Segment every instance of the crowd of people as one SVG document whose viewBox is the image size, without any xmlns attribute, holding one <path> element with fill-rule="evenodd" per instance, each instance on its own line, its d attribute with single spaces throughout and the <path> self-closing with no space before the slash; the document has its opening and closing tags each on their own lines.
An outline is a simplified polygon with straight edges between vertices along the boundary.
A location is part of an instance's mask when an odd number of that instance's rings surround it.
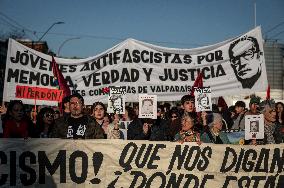
<svg viewBox="0 0 284 188">
<path fill-rule="evenodd" d="M 262 100 L 256 96 L 252 96 L 250 101 L 248 109 L 244 101 L 238 101 L 232 106 L 228 107 L 224 99 L 219 96 L 218 103 L 212 105 L 212 111 L 195 112 L 195 100 L 194 96 L 186 95 L 181 98 L 180 105 L 176 106 L 172 106 L 168 103 L 158 105 L 157 110 L 157 119 L 142 118 L 138 118 L 139 112 L 138 105 L 134 104 L 125 107 L 125 114 L 108 114 L 106 106 L 100 102 L 96 102 L 89 108 L 84 105 L 84 99 L 80 94 L 76 93 L 63 99 L 62 103 L 63 109 L 45 106 L 37 109 L 26 110 L 26 105 L 19 100 L 13 100 L 8 103 L 7 108 L 3 106 L 0 108 L 3 132 L 0 137 L 7 138 L 54 138 L 77 139 L 116 139 L 139 140 L 162 141 L 173 141 L 182 143 L 187 142 L 195 142 L 199 145 L 203 143 L 230 144 L 226 131 L 232 129 L 245 130 L 245 116 L 263 114 L 264 120 L 264 139 L 259 140 L 255 139 L 246 141 L 245 144 L 252 144 L 256 145 L 265 144 L 278 144 L 284 142 L 284 114 L 283 110 L 284 106 L 282 102 L 275 103 L 274 100 Z M 120 121 L 128 121 L 130 122 L 127 128 L 127 139 L 122 132 L 119 125 Z"/>
</svg>

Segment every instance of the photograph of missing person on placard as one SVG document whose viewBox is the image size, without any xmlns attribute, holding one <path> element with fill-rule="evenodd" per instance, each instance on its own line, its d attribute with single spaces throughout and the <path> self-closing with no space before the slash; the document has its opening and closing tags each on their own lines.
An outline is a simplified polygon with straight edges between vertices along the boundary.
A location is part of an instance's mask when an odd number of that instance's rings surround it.
<svg viewBox="0 0 284 188">
<path fill-rule="evenodd" d="M 143 94 L 145 95 L 139 95 L 139 118 L 145 118 L 156 119 L 157 117 L 157 96 L 155 95 L 149 95 Z"/>
<path fill-rule="evenodd" d="M 245 138 L 246 140 L 255 139 L 263 139 L 264 137 L 264 122 L 263 115 L 261 114 L 259 115 L 246 115 L 245 118 Z"/>
<path fill-rule="evenodd" d="M 212 111 L 212 106 L 211 95 L 211 91 L 210 87 L 205 87 L 203 88 L 196 88 L 194 93 L 195 97 L 195 102 L 196 110 L 197 112 L 206 111 Z"/>
<path fill-rule="evenodd" d="M 108 106 L 107 111 L 108 113 L 123 114 L 125 113 L 125 97 L 126 91 L 125 93 L 125 88 L 124 88 L 120 86 L 118 87 L 112 86 L 111 85 L 110 90 L 108 98 Z"/>
</svg>

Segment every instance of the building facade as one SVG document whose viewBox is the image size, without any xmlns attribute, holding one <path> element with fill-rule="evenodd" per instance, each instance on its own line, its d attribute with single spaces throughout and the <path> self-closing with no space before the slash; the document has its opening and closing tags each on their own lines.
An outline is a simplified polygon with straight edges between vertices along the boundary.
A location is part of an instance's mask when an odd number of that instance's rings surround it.
<svg viewBox="0 0 284 188">
<path fill-rule="evenodd" d="M 278 41 L 266 41 L 264 45 L 264 53 L 266 62 L 266 66 L 268 82 L 270 84 L 271 90 L 271 94 L 273 94 L 272 98 L 283 100 L 284 100 L 284 92 L 283 94 L 284 88 L 284 44 L 278 43 L 276 42 Z"/>
</svg>

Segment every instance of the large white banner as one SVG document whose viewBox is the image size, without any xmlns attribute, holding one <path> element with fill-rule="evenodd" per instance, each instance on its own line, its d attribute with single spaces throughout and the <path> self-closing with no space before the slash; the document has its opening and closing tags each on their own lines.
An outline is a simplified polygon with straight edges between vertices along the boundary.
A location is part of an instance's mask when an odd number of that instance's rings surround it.
<svg viewBox="0 0 284 188">
<path fill-rule="evenodd" d="M 275 145 L 257 146 L 222 145 L 204 144 L 199 146 L 195 143 L 186 143 L 182 144 L 170 142 L 130 141 L 116 140 L 87 140 L 31 139 L 27 140 L 19 139 L 0 139 L 0 186 L 8 187 L 12 186 L 53 187 L 90 187 L 113 188 L 122 187 L 126 188 L 130 187 L 161 188 L 195 187 L 201 188 L 274 187 L 284 187 L 283 163 L 284 149 L 284 144 Z"/>
<path fill-rule="evenodd" d="M 69 59 L 55 58 L 71 89 L 83 95 L 87 104 L 91 104 L 96 101 L 107 102 L 108 94 L 103 92 L 105 87 L 114 86 L 125 86 L 127 92 L 126 97 L 127 102 L 138 102 L 138 94 L 143 94 L 158 95 L 158 101 L 173 101 L 180 100 L 182 96 L 189 93 L 196 77 L 199 72 L 203 73 L 204 86 L 210 86 L 212 90 L 212 97 L 240 94 L 241 93 L 250 93 L 258 91 L 265 91 L 267 87 L 267 78 L 265 62 L 263 51 L 263 43 L 260 26 L 243 35 L 214 45 L 191 49 L 180 49 L 168 48 L 157 46 L 132 39 L 128 39 L 96 56 L 85 59 Z M 51 56 L 46 55 L 33 50 L 19 43 L 14 40 L 10 39 L 7 57 L 4 94 L 4 101 L 15 100 L 17 92 L 23 92 L 15 90 L 17 85 L 23 86 L 52 87 L 54 79 L 51 68 Z M 26 99 L 26 103 L 34 104 L 34 99 Z M 36 103 L 40 104 L 40 100 Z"/>
</svg>

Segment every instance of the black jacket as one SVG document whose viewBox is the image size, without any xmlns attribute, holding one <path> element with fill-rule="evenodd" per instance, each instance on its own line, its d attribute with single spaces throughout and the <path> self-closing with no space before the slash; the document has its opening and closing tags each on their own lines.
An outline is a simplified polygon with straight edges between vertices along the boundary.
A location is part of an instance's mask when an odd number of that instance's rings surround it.
<svg viewBox="0 0 284 188">
<path fill-rule="evenodd" d="M 148 140 L 149 138 L 149 132 L 150 132 L 149 130 L 147 134 L 144 134 L 143 129 L 143 122 L 139 119 L 138 118 L 134 119 L 128 126 L 127 135 L 127 140 Z"/>
<path fill-rule="evenodd" d="M 150 131 L 150 136 L 149 140 L 152 141 L 166 141 L 168 140 L 167 135 L 167 129 L 168 129 L 167 125 L 167 121 L 163 119 L 159 118 L 157 119 L 156 119 L 150 130 L 151 132 Z"/>
<path fill-rule="evenodd" d="M 104 139 L 103 132 L 102 128 L 98 125 L 92 117 L 85 115 L 87 118 L 87 125 L 85 135 L 85 139 Z M 69 116 L 61 117 L 55 121 L 55 124 L 51 133 L 50 137 L 53 138 L 67 138 L 68 124 L 68 119 L 71 117 Z"/>
</svg>

